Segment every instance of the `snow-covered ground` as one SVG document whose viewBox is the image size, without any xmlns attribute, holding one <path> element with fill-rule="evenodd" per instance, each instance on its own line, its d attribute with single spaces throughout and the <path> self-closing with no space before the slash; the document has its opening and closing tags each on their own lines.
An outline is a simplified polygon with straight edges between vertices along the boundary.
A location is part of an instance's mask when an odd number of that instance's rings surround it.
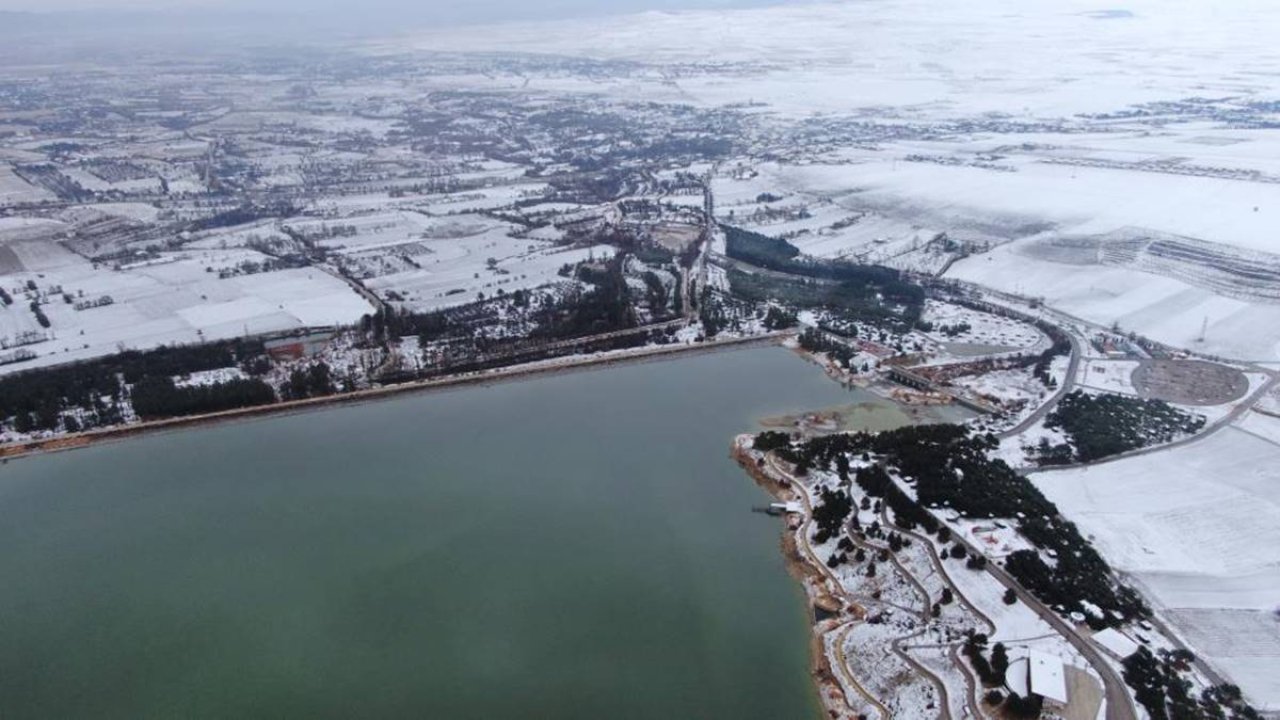
<svg viewBox="0 0 1280 720">
<path fill-rule="evenodd" d="M 1196 651 L 1239 683 L 1256 706 L 1280 704 L 1280 563 L 1276 562 L 1280 532 L 1280 419 L 1254 414 L 1238 424 L 1201 441 L 1178 448 L 1091 467 L 1033 474 L 1034 483 L 1072 519 L 1116 568 L 1130 575 Z"/>
<path fill-rule="evenodd" d="M 1069 437 L 1059 429 L 1045 427 L 1043 418 L 1019 434 L 1001 438 L 999 446 L 994 450 L 992 456 L 1003 460 L 1014 469 L 1035 467 L 1036 463 L 1032 459 L 1036 447 L 1044 440 L 1051 446 L 1069 442 Z"/>
<path fill-rule="evenodd" d="M 759 63 L 756 70 L 728 84 L 701 76 L 683 79 L 667 93 L 707 104 L 752 99 L 801 116 L 888 105 L 972 113 L 1025 113 L 1033 109 L 1061 114 L 1108 111 L 1116 104 L 1266 86 L 1265 72 L 1280 63 L 1268 29 L 1276 7 L 1264 0 L 1244 0 L 1229 5 L 1141 0 L 1125 3 L 1123 12 L 1103 0 L 1032 3 L 992 0 L 940 7 L 924 0 L 898 0 L 894 2 L 791 5 L 738 11 L 652 12 L 631 16 L 546 23 L 517 23 L 468 31 L 435 31 L 413 39 L 396 38 L 385 45 L 395 51 L 408 45 L 436 51 L 474 49 L 551 52 L 643 61 L 687 61 L 713 57 L 719 62 Z M 642 81 L 633 79 L 626 85 L 635 93 Z M 1249 76 L 1238 73 L 1239 67 L 1255 68 Z"/>
<path fill-rule="evenodd" d="M 1280 5 L 1259 0 L 1223 4 L 1137 0 L 1118 8 L 1101 0 L 1070 0 L 1061 3 L 982 0 L 942 8 L 923 0 L 890 0 L 874 3 L 821 3 L 723 11 L 667 12 L 433 33 L 374 44 L 371 52 L 428 49 L 524 51 L 646 63 L 623 77 L 586 79 L 568 74 L 466 78 L 496 91 L 515 87 L 707 106 L 749 105 L 750 111 L 806 123 L 793 144 L 768 147 L 788 159 L 742 158 L 719 169 L 713 185 L 719 218 L 787 238 L 812 256 L 858 258 L 913 269 L 940 272 L 955 255 L 928 246 L 941 233 L 975 253 L 951 266 L 948 275 L 1038 297 L 1088 320 L 1137 332 L 1171 344 L 1241 359 L 1280 358 L 1280 282 L 1268 281 L 1269 300 L 1231 292 L 1229 284 L 1242 277 L 1178 256 L 1147 251 L 1125 256 L 1127 240 L 1171 237 L 1219 252 L 1230 262 L 1280 264 L 1280 243 L 1274 231 L 1280 207 L 1280 141 L 1268 103 L 1280 98 L 1280 52 L 1273 41 Z M 1107 246 L 1093 255 L 1062 247 L 1079 241 Z M 714 57 L 715 68 L 697 65 Z"/>
<path fill-rule="evenodd" d="M 1041 297 L 1050 305 L 1103 326 L 1117 325 L 1171 345 L 1238 359 L 1260 360 L 1280 358 L 1280 304 L 1247 301 L 1220 295 L 1177 279 L 1122 267 L 1052 262 L 1020 252 L 1020 244 L 1014 243 L 955 264 L 950 275 L 1005 291 Z M 1201 342 L 1201 331 L 1207 322 L 1207 329 Z"/>
<path fill-rule="evenodd" d="M 7 165 L 0 164 L 0 207 L 51 200 L 57 198 L 54 194 L 41 187 L 32 185 L 18 175 Z"/>
<path fill-rule="evenodd" d="M 16 302 L 0 309 L 0 333 L 9 338 L 25 330 L 41 330 L 28 307 L 31 298 L 42 297 L 41 308 L 51 322 L 52 340 L 26 347 L 39 355 L 33 360 L 0 367 L 1 373 L 113 354 L 123 348 L 144 349 L 163 344 L 191 343 L 314 326 L 353 324 L 373 308 L 343 281 L 318 268 L 289 269 L 219 278 L 219 270 L 234 268 L 247 261 L 260 263 L 269 258 L 248 249 L 196 250 L 165 255 L 157 263 L 116 271 L 90 262 L 54 244 L 30 242 L 10 245 L 27 271 L 0 276 L 0 281 Z M 112 303 L 76 310 L 76 303 L 110 297 Z M 36 282 L 37 292 L 26 290 L 27 281 Z M 73 303 L 67 303 L 63 295 L 72 295 Z M 61 292 L 48 292 L 58 286 Z"/>
<path fill-rule="evenodd" d="M 394 292 L 404 299 L 400 304 L 415 311 L 427 311 L 474 301 L 480 294 L 489 297 L 499 293 L 544 286 L 562 279 L 558 274 L 561 268 L 591 259 L 605 260 L 616 252 L 612 246 L 600 245 L 587 248 L 565 248 L 496 234 L 469 243 L 454 240 L 424 241 L 420 244 L 435 248 L 432 254 L 418 257 L 421 267 L 391 273 L 365 281 L 367 286 L 383 295 Z M 491 269 L 486 262 L 491 256 L 495 261 Z"/>
<path fill-rule="evenodd" d="M 228 367 L 190 373 L 178 379 L 174 385 L 181 387 L 193 387 L 211 385 L 244 379 L 248 376 L 240 367 Z"/>
<path fill-rule="evenodd" d="M 930 339 L 940 344 L 950 353 L 961 357 L 993 354 L 1015 351 L 1030 353 L 1043 351 L 1052 344 L 1045 334 L 1033 326 L 1015 319 L 978 311 L 950 303 L 928 300 L 921 318 L 932 324 L 934 329 L 927 335 Z"/>
<path fill-rule="evenodd" d="M 1077 372 L 1076 383 L 1083 388 L 1125 395 L 1138 395 L 1132 383 L 1132 375 L 1140 363 L 1132 360 L 1114 360 L 1091 359 L 1081 362 Z"/>
</svg>

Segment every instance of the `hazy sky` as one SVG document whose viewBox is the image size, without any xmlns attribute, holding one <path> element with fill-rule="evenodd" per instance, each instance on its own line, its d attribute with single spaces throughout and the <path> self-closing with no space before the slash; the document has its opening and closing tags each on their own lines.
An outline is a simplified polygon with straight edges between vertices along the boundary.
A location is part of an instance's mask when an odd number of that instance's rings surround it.
<svg viewBox="0 0 1280 720">
<path fill-rule="evenodd" d="M 0 11 L 162 10 L 226 10 L 276 13 L 353 16 L 372 13 L 387 14 L 400 13 L 416 17 L 469 18 L 499 18 L 508 17 L 529 18 L 626 12 L 650 9 L 673 9 L 776 4 L 766 0 L 381 0 L 67 0 L 0 0 Z"/>
</svg>

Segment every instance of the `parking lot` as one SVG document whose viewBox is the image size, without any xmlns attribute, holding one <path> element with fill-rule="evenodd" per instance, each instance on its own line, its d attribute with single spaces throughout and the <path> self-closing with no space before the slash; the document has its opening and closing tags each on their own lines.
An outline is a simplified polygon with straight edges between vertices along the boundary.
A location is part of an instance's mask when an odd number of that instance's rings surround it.
<svg viewBox="0 0 1280 720">
<path fill-rule="evenodd" d="M 1197 360 L 1163 360 L 1143 360 L 1132 375 L 1132 384 L 1141 397 L 1158 399 L 1180 404 L 1207 406 L 1218 405 L 1238 400 L 1248 392 L 1248 380 L 1240 370 L 1219 364 Z"/>
</svg>

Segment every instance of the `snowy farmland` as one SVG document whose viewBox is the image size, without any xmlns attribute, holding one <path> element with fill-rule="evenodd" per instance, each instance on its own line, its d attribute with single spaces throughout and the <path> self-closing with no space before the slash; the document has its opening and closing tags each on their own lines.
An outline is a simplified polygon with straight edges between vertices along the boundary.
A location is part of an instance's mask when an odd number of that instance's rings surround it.
<svg viewBox="0 0 1280 720">
<path fill-rule="evenodd" d="M 125 349 L 144 349 L 163 344 L 190 343 L 308 327 L 355 323 L 373 308 L 345 282 L 316 267 L 220 277 L 220 272 L 269 259 L 251 250 L 198 250 L 164 255 L 155 263 L 119 270 L 99 267 L 53 243 L 19 242 L 8 246 L 21 261 L 26 271 L 0 276 L 0 281 L 16 302 L 0 310 L 0 332 L 11 339 L 21 332 L 41 330 L 28 306 L 36 298 L 49 321 L 52 340 L 26 347 L 39 355 L 36 359 L 0 367 L 3 373 L 106 355 Z M 104 297 L 112 301 L 94 305 Z"/>
<path fill-rule="evenodd" d="M 1059 114 L 1110 110 L 1118 99 L 1129 102 L 1255 87 L 1268 81 L 1260 74 L 1280 63 L 1269 33 L 1275 5 L 1257 0 L 1222 5 L 1138 0 L 1124 4 L 1124 13 L 1107 13 L 1116 5 L 1092 0 L 1032 4 L 990 0 L 942 7 L 922 0 L 897 0 L 893 2 L 790 5 L 737 11 L 653 12 L 632 16 L 547 23 L 517 23 L 462 32 L 453 29 L 387 41 L 388 50 L 410 45 L 435 51 L 477 49 L 577 54 L 595 58 L 680 62 L 714 57 L 718 62 L 757 63 L 755 71 L 727 83 L 715 76 L 693 75 L 664 90 L 685 102 L 723 103 L 750 99 L 770 105 L 774 111 L 806 116 L 865 107 L 905 106 L 917 111 L 1020 114 L 1032 109 Z M 650 91 L 641 78 L 628 78 L 618 90 Z M 1180 63 L 1188 56 L 1202 58 L 1192 73 Z M 658 76 L 650 80 L 655 95 L 669 78 Z M 1245 77 L 1236 71 L 1245 65 L 1260 73 Z"/>
<path fill-rule="evenodd" d="M 32 185 L 14 172 L 10 166 L 0 164 L 0 207 L 54 199 L 55 197 L 52 193 L 40 187 Z"/>
<path fill-rule="evenodd" d="M 953 276 L 1006 291 L 1042 297 L 1048 305 L 1106 327 L 1117 323 L 1122 330 L 1132 330 L 1160 342 L 1227 357 L 1249 360 L 1274 360 L 1280 357 L 1280 304 L 1249 301 L 1227 297 L 1177 279 L 1127 268 L 1057 263 L 1022 254 L 1017 243 L 965 260 L 953 267 Z"/>
<path fill-rule="evenodd" d="M 1049 305 L 1102 325 L 1116 324 L 1165 343 L 1241 359 L 1280 358 L 1280 274 L 1271 277 L 1271 268 L 1280 268 L 1280 243 L 1273 234 L 1273 219 L 1280 210 L 1280 184 L 1167 173 L 1149 167 L 1080 167 L 1049 163 L 1032 151 L 1000 149 L 1013 172 L 999 172 L 983 167 L 904 161 L 910 150 L 889 145 L 878 151 L 853 151 L 840 163 L 763 168 L 757 182 L 795 203 L 795 197 L 825 197 L 805 221 L 814 231 L 795 237 L 796 245 L 813 254 L 848 256 L 910 269 L 942 270 L 946 257 L 928 243 L 939 231 L 974 252 L 949 267 L 947 276 L 1018 294 L 1043 298 Z M 1057 152 L 1074 157 L 1089 155 L 1082 136 L 1073 135 L 1074 148 Z M 1253 150 L 1239 149 L 1234 159 L 1215 158 L 1214 163 L 1253 162 Z M 861 220 L 838 230 L 831 229 L 832 218 L 852 213 Z M 963 160 L 978 151 L 950 149 L 945 156 Z M 760 231 L 774 233 L 785 225 L 760 225 Z M 1200 130 L 1190 126 L 1176 131 L 1191 137 Z"/>
<path fill-rule="evenodd" d="M 615 251 L 611 246 L 567 247 L 533 237 L 525 237 L 518 225 L 473 213 L 433 216 L 413 211 L 394 211 L 320 220 L 310 219 L 287 222 L 289 231 L 314 239 L 332 252 L 331 258 L 350 275 L 394 305 L 414 311 L 429 311 L 473 301 L 480 297 L 549 285 L 563 278 L 558 274 L 563 265 L 611 257 Z"/>
<path fill-rule="evenodd" d="M 1108 560 L 1140 585 L 1161 613 L 1199 653 L 1241 685 L 1256 706 L 1280 704 L 1280 567 L 1276 561 L 1280 534 L 1280 419 L 1254 414 L 1241 423 L 1191 445 L 1090 467 L 1034 474 L 1034 483 L 1092 539 Z"/>
<path fill-rule="evenodd" d="M 565 264 L 572 265 L 592 259 L 602 260 L 612 256 L 616 250 L 610 246 L 600 245 L 584 248 L 563 248 L 499 235 L 471 247 L 457 241 L 439 240 L 431 243 L 439 257 L 432 256 L 417 267 L 382 275 L 366 281 L 365 285 L 386 298 L 397 297 L 394 304 L 415 311 L 429 311 L 474 301 L 480 297 L 545 286 L 563 279 L 558 273 Z M 493 258 L 494 263 L 489 265 L 486 258 Z"/>
</svg>

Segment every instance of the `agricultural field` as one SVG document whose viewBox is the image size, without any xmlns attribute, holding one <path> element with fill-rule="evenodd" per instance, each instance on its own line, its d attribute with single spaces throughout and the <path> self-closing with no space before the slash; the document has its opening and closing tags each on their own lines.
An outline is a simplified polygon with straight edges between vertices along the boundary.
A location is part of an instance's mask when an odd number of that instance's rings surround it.
<svg viewBox="0 0 1280 720">
<path fill-rule="evenodd" d="M 719 220 L 758 232 L 786 239 L 807 255 L 824 258 L 842 258 L 925 272 L 940 271 L 952 256 L 939 229 L 923 226 L 908 218 L 897 218 L 854 204 L 850 206 L 839 196 L 808 190 L 794 182 L 794 169 L 774 163 L 762 163 L 722 173 L 713 182 Z"/>
<path fill-rule="evenodd" d="M 1256 706 L 1280 704 L 1280 594 L 1280 571 L 1274 562 L 1280 541 L 1280 420 L 1253 414 L 1246 421 L 1191 445 L 1090 467 L 1032 474 L 1035 485 L 1089 536 L 1111 563 L 1138 583 L 1163 616 L 1203 656 L 1239 683 Z"/>
<path fill-rule="evenodd" d="M 606 260 L 614 254 L 614 248 L 604 245 L 581 248 L 563 248 L 498 235 L 486 240 L 478 239 L 472 248 L 458 241 L 440 240 L 422 244 L 431 248 L 426 260 L 419 257 L 419 264 L 395 270 L 368 280 L 366 285 L 397 306 L 417 312 L 429 311 L 474 301 L 485 297 L 546 286 L 562 280 L 561 268 L 592 260 Z"/>
<path fill-rule="evenodd" d="M 0 310 L 0 330 L 8 340 L 25 331 L 43 331 L 51 339 L 26 347 L 38 356 L 24 363 L 0 366 L 0 373 L 109 355 L 124 349 L 147 349 L 164 344 L 186 344 L 311 327 L 354 324 L 373 307 L 343 281 L 318 267 L 245 272 L 269 262 L 271 258 L 251 250 L 197 250 L 162 255 L 150 262 L 117 270 L 98 266 L 54 244 L 18 243 L 9 246 L 26 270 L 0 276 L 0 281 L 16 302 Z M 40 328 L 28 305 L 35 299 L 51 325 Z"/>
<path fill-rule="evenodd" d="M 8 165 L 0 164 L 0 207 L 15 205 L 52 199 L 54 195 L 41 187 L 32 185 L 18 175 Z"/>
<path fill-rule="evenodd" d="M 955 266 L 953 276 L 1011 292 L 1023 292 L 1041 298 L 1054 307 L 1104 326 L 1116 325 L 1170 345 L 1231 358 L 1270 362 L 1280 357 L 1280 306 L 1271 302 L 1249 301 L 1221 295 L 1174 278 L 1124 267 L 1111 267 L 1093 264 L 1065 264 L 1028 257 L 1011 244 L 965 260 Z"/>
</svg>

